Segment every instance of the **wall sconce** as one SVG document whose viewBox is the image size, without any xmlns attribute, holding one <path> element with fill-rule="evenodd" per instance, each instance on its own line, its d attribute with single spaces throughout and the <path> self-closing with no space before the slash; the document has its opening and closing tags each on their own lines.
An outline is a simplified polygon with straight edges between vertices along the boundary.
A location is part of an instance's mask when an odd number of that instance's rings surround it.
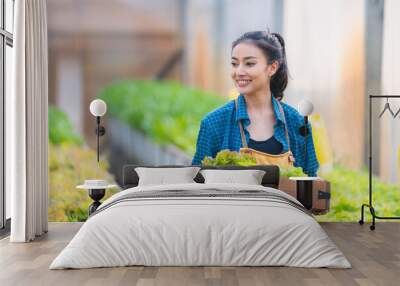
<svg viewBox="0 0 400 286">
<path fill-rule="evenodd" d="M 312 114 L 314 107 L 311 101 L 307 100 L 308 99 L 303 99 L 298 105 L 298 110 L 301 116 L 302 115 L 304 118 L 304 125 L 300 127 L 300 134 L 305 137 L 305 160 L 307 160 L 307 139 L 308 131 L 307 127 L 308 121 L 308 116 Z"/>
<path fill-rule="evenodd" d="M 90 104 L 90 113 L 96 117 L 96 127 L 95 131 L 97 138 L 97 160 L 99 163 L 99 137 L 104 135 L 106 131 L 104 127 L 100 125 L 100 118 L 105 114 L 107 110 L 107 106 L 105 102 L 103 100 L 99 99 L 94 99 Z"/>
</svg>

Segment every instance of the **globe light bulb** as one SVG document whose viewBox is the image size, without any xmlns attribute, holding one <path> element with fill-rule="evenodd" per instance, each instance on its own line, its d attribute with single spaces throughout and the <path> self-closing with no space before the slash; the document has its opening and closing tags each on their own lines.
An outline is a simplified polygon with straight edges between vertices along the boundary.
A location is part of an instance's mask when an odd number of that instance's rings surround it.
<svg viewBox="0 0 400 286">
<path fill-rule="evenodd" d="M 90 104 L 90 110 L 91 114 L 97 117 L 99 116 L 103 116 L 106 112 L 107 110 L 107 106 L 105 102 L 103 100 L 99 99 L 94 99 Z"/>
<path fill-rule="evenodd" d="M 305 116 L 310 116 L 308 115 L 312 114 L 314 107 L 311 101 L 307 100 L 308 99 L 303 99 L 298 105 L 298 110 L 300 114 L 300 115 Z"/>
</svg>

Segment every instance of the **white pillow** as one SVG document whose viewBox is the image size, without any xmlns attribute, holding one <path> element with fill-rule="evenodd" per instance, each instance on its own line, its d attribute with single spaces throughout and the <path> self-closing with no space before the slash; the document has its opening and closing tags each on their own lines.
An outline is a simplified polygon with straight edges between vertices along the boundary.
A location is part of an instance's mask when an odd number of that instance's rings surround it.
<svg viewBox="0 0 400 286">
<path fill-rule="evenodd" d="M 140 167 L 136 167 L 135 170 L 138 175 L 139 179 L 138 186 L 154 185 L 175 184 L 191 183 L 195 183 L 194 179 L 201 168 L 197 167 L 189 167 L 167 168 L 154 168 Z"/>
<path fill-rule="evenodd" d="M 264 176 L 266 172 L 262 170 L 228 170 L 208 169 L 199 171 L 205 179 L 205 183 L 231 183 L 242 184 L 261 185 Z"/>
</svg>

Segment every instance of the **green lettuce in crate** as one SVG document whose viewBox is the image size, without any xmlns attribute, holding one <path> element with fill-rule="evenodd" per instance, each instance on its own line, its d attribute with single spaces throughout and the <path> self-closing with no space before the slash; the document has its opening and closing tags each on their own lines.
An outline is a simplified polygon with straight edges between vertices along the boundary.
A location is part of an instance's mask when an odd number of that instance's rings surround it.
<svg viewBox="0 0 400 286">
<path fill-rule="evenodd" d="M 307 177 L 308 175 L 304 173 L 302 168 L 300 167 L 292 167 L 288 168 L 280 168 L 280 176 L 289 178 L 290 177 Z"/>
<path fill-rule="evenodd" d="M 246 166 L 250 166 L 257 165 L 256 159 L 246 154 L 242 154 L 238 152 L 232 151 L 226 149 L 221 151 L 217 154 L 215 158 L 209 157 L 205 157 L 202 161 L 202 165 L 220 166 L 233 165 Z"/>
<path fill-rule="evenodd" d="M 239 165 L 240 166 L 253 166 L 258 164 L 255 158 L 249 155 L 226 149 L 218 152 L 215 158 L 210 157 L 206 157 L 201 161 L 202 165 L 213 166 Z M 300 177 L 307 176 L 303 171 L 301 167 L 293 167 L 289 168 L 280 168 L 280 175 L 284 177 L 295 177 L 293 176 Z"/>
</svg>

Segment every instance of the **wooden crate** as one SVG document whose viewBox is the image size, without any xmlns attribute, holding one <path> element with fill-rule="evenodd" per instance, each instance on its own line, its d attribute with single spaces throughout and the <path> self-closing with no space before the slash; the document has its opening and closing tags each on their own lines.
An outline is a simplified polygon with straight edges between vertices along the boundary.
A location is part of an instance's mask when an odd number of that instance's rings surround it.
<svg viewBox="0 0 400 286">
<path fill-rule="evenodd" d="M 313 183 L 313 188 L 312 192 L 313 192 L 312 212 L 318 215 L 325 214 L 329 211 L 330 207 L 330 182 L 323 180 L 314 180 Z M 287 179 L 286 177 L 280 177 L 279 190 L 283 191 L 297 199 L 297 186 L 296 181 Z"/>
</svg>

